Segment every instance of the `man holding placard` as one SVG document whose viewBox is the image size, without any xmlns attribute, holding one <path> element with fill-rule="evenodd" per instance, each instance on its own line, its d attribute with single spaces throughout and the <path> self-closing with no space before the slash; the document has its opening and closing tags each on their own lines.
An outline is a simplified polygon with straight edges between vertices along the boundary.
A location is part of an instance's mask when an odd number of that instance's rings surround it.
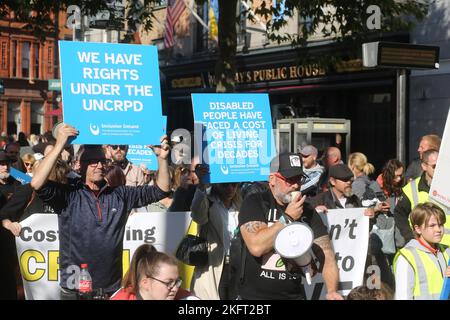
<svg viewBox="0 0 450 320">
<path fill-rule="evenodd" d="M 108 186 L 104 178 L 106 158 L 101 146 L 86 147 L 84 152 L 80 157 L 82 181 L 73 186 L 65 185 L 48 181 L 48 177 L 69 137 L 78 136 L 78 130 L 64 123 L 58 130 L 56 143 L 54 149 L 44 158 L 34 174 L 31 185 L 40 197 L 51 205 L 59 216 L 60 243 L 61 299 L 76 299 L 76 279 L 80 264 L 87 263 L 92 277 L 92 284 L 94 289 L 103 289 L 108 295 L 119 289 L 122 276 L 122 254 L 124 231 L 128 215 L 132 208 L 142 207 L 166 197 L 169 193 L 169 181 L 168 162 L 169 148 L 166 135 L 161 138 L 161 147 L 152 147 L 158 158 L 159 175 L 155 185 L 138 187 L 119 186 L 114 188 Z"/>
</svg>

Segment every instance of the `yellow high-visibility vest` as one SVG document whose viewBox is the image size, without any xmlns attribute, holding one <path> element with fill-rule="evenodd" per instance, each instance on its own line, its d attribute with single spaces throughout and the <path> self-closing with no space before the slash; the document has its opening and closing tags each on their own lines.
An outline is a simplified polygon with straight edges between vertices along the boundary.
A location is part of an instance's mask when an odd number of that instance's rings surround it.
<svg viewBox="0 0 450 320">
<path fill-rule="evenodd" d="M 446 221 L 444 225 L 444 235 L 440 243 L 450 247 L 450 213 L 448 209 L 440 204 L 429 199 L 429 194 L 423 191 L 419 191 L 418 187 L 420 179 L 419 177 L 409 183 L 405 186 L 404 186 L 402 190 L 409 200 L 411 204 L 411 212 L 417 204 L 428 202 L 432 202 L 437 205 L 442 209 L 443 209 L 446 215 Z M 413 227 L 411 224 L 410 220 L 408 218 L 409 225 L 413 231 Z"/>
<path fill-rule="evenodd" d="M 415 281 L 413 295 L 415 300 L 439 300 L 443 285 L 443 276 L 437 262 L 432 259 L 429 254 L 411 247 L 404 247 L 398 251 L 394 259 L 394 274 L 395 272 L 398 258 L 400 255 L 404 257 L 412 267 L 414 270 Z M 439 244 L 437 248 L 442 252 L 447 266 L 449 261 L 450 250 L 447 246 Z M 443 271 L 445 274 L 445 269 Z"/>
</svg>

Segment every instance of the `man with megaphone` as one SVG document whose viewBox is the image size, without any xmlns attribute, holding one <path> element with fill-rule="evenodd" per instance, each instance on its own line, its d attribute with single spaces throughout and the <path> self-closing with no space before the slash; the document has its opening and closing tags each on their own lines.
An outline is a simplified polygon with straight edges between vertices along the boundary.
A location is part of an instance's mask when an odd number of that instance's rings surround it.
<svg viewBox="0 0 450 320">
<path fill-rule="evenodd" d="M 313 235 L 313 244 L 312 249 L 316 256 L 322 258 L 322 273 L 327 289 L 326 299 L 331 300 L 343 300 L 342 296 L 337 291 L 339 276 L 334 252 L 326 228 L 321 219 L 314 209 L 305 202 L 305 197 L 298 191 L 305 179 L 300 156 L 294 153 L 282 153 L 273 158 L 270 165 L 269 190 L 249 195 L 242 204 L 239 219 L 240 231 L 248 254 L 245 255 L 244 276 L 239 287 L 239 296 L 243 299 L 273 300 L 277 299 L 294 300 L 305 300 L 301 274 L 289 272 L 286 267 L 285 262 L 275 250 L 274 245 L 277 234 L 290 222 L 301 221 L 311 228 Z"/>
</svg>

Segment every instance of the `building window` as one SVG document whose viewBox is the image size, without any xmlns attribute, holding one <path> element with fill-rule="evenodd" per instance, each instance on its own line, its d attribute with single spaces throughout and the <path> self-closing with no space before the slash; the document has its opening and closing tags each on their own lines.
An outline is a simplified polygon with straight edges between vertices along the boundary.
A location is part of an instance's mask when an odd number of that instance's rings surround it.
<svg viewBox="0 0 450 320">
<path fill-rule="evenodd" d="M 30 75 L 30 42 L 23 42 L 22 45 L 22 77 L 29 77 Z"/>
<path fill-rule="evenodd" d="M 16 77 L 17 75 L 17 60 L 16 62 L 17 54 L 17 41 L 12 41 L 12 46 L 11 50 L 12 56 L 12 77 Z"/>
<path fill-rule="evenodd" d="M 34 77 L 39 79 L 39 60 L 40 62 L 39 55 L 39 43 L 35 43 L 33 44 L 34 48 Z"/>
<path fill-rule="evenodd" d="M 1 68 L 3 69 L 7 69 L 7 60 L 8 56 L 7 51 L 7 42 L 2 42 L 1 45 Z"/>
<path fill-rule="evenodd" d="M 53 75 L 53 48 L 54 47 L 50 46 L 48 48 L 48 58 L 47 56 L 48 67 L 47 72 L 52 75 Z"/>
<path fill-rule="evenodd" d="M 44 131 L 42 126 L 44 121 L 44 106 L 42 102 L 31 102 L 31 124 L 30 133 L 36 134 L 40 134 Z"/>
</svg>

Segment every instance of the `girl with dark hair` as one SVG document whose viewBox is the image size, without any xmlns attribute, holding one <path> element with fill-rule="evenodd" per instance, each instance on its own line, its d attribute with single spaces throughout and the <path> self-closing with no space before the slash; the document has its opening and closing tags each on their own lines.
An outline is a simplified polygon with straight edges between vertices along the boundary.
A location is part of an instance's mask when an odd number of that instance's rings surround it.
<svg viewBox="0 0 450 320">
<path fill-rule="evenodd" d="M 133 255 L 130 266 L 122 281 L 122 288 L 111 297 L 111 300 L 197 300 L 198 298 L 192 295 L 190 292 L 180 288 L 182 281 L 179 276 L 178 265 L 178 261 L 173 257 L 162 252 L 158 252 L 152 245 L 144 244 L 137 248 Z"/>
</svg>

